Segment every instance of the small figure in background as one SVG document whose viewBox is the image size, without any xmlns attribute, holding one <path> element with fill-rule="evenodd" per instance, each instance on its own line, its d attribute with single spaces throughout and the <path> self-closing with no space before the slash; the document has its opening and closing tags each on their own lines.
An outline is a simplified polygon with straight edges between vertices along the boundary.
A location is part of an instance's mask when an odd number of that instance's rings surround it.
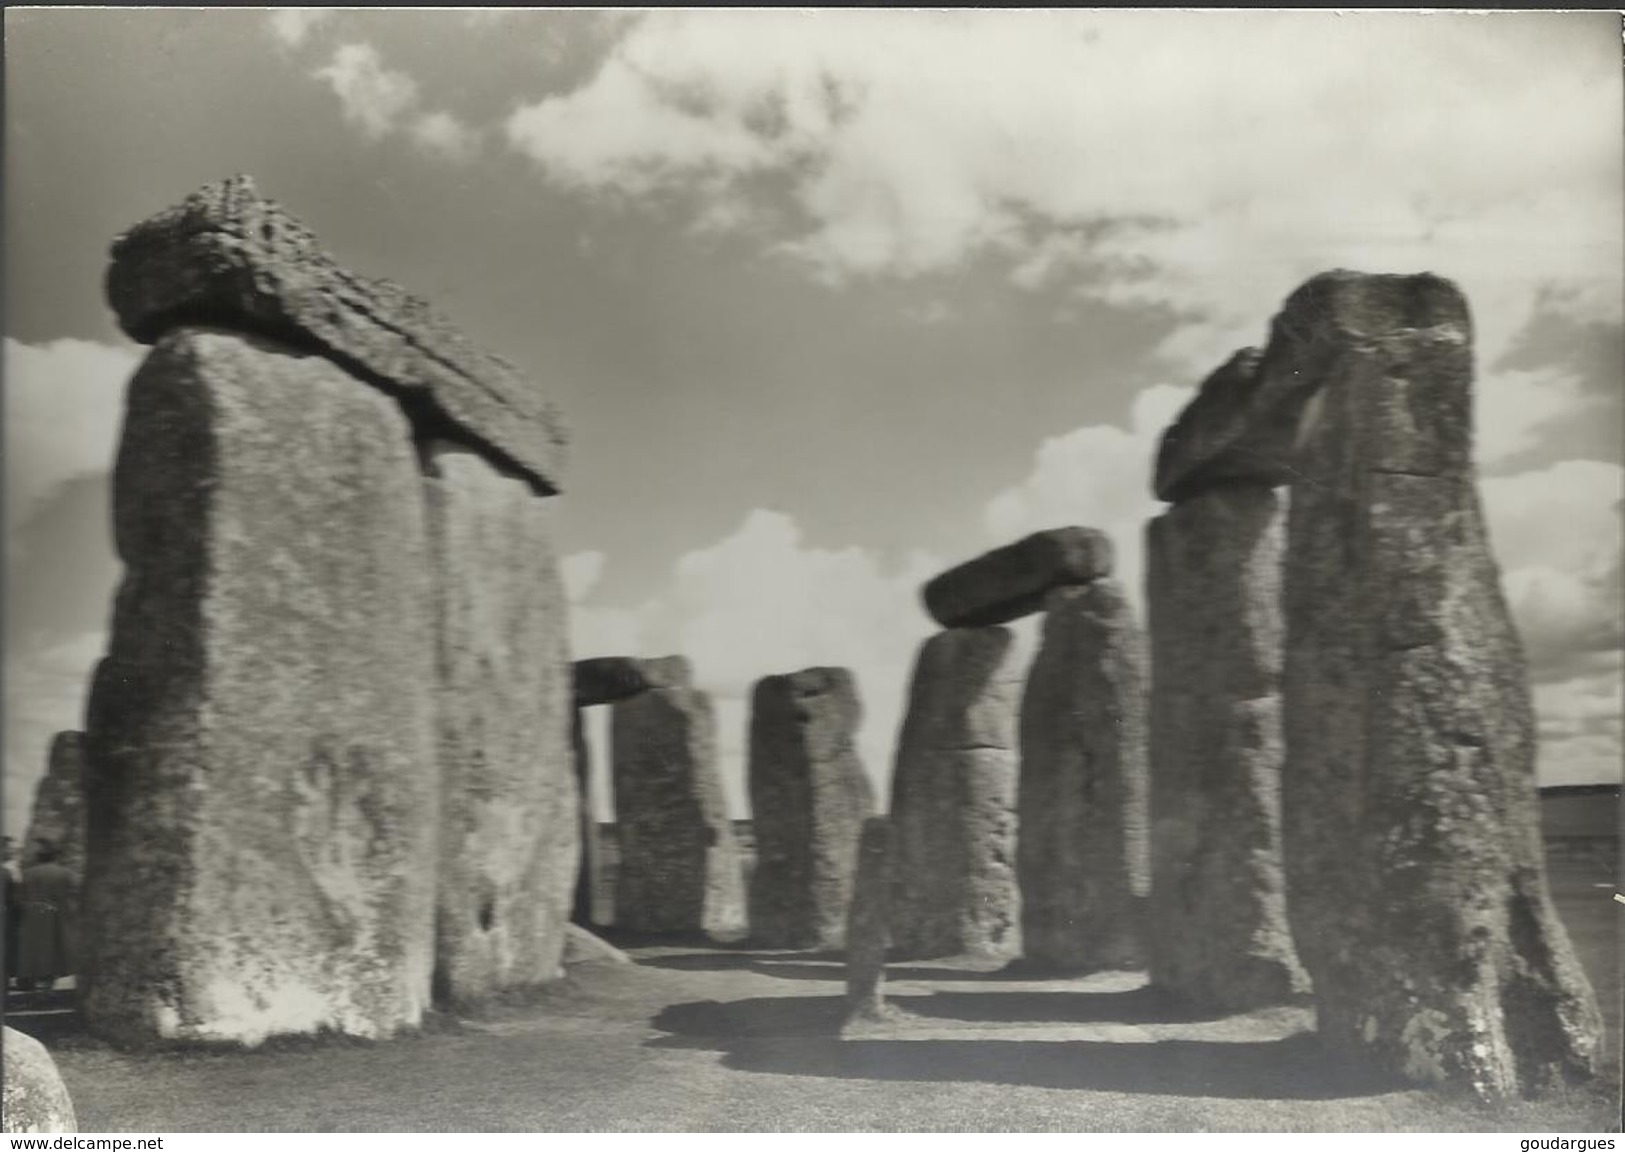
<svg viewBox="0 0 1625 1152">
<path fill-rule="evenodd" d="M 77 877 L 59 862 L 55 843 L 41 840 L 36 847 L 33 863 L 23 869 L 22 888 L 23 915 L 21 927 L 17 974 L 24 990 L 50 991 L 60 977 L 74 972 L 72 941 L 77 899 Z"/>
</svg>

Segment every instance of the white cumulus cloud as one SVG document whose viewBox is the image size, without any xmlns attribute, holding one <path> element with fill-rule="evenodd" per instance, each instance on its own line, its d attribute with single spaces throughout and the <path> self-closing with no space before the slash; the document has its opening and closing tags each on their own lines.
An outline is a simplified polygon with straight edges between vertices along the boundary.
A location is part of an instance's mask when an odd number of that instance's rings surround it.
<svg viewBox="0 0 1625 1152">
<path fill-rule="evenodd" d="M 1492 358 L 1517 333 L 1543 284 L 1591 301 L 1617 320 L 1622 266 L 1620 103 L 1616 28 L 1583 14 L 1330 14 L 1314 12 L 828 12 L 656 12 L 632 25 L 582 86 L 520 107 L 506 123 L 509 142 L 561 185 L 635 196 L 687 188 L 709 220 L 759 221 L 761 175 L 779 176 L 780 250 L 827 276 L 910 275 L 950 269 L 978 250 L 1007 251 L 1015 284 L 1063 283 L 1084 296 L 1173 308 L 1186 320 L 1162 351 L 1199 371 L 1262 335 L 1264 312 L 1309 274 L 1338 265 L 1374 271 L 1434 271 L 1460 280 L 1475 305 L 1481 345 Z M 753 205 L 719 212 L 721 199 Z"/>
<path fill-rule="evenodd" d="M 277 8 L 268 13 L 268 21 L 273 33 L 280 42 L 289 48 L 296 49 L 302 46 L 313 29 L 329 20 L 336 12 L 332 8 Z"/>
<path fill-rule="evenodd" d="M 461 162 L 471 159 L 478 147 L 478 134 L 453 115 L 443 110 L 422 111 L 419 85 L 407 72 L 386 68 L 376 47 L 364 42 L 338 46 L 329 62 L 312 74 L 327 83 L 341 103 L 346 120 L 357 126 L 365 138 L 376 142 L 403 132 L 420 150 L 443 160 Z"/>
</svg>

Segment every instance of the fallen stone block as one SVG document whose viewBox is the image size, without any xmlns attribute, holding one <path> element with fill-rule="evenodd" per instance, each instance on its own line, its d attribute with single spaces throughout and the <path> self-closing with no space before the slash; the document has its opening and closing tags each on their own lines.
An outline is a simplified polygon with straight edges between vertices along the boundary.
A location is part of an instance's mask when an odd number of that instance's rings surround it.
<svg viewBox="0 0 1625 1152">
<path fill-rule="evenodd" d="M 337 264 L 305 226 L 259 194 L 251 177 L 237 176 L 204 187 L 179 204 L 130 229 L 115 241 L 106 280 L 107 297 L 127 335 L 148 344 L 179 325 L 216 325 L 267 336 L 292 347 L 320 353 L 369 382 L 398 396 L 417 422 L 448 426 L 499 464 L 524 476 L 543 495 L 561 489 L 568 435 L 560 412 L 511 364 L 478 348 L 465 334 L 395 283 L 358 276 Z"/>
<path fill-rule="evenodd" d="M 1049 590 L 1061 585 L 1084 584 L 1111 574 L 1114 554 L 1109 537 L 1095 529 L 1073 526 L 1040 532 L 990 552 L 940 574 L 925 585 L 922 596 L 930 616 L 946 628 L 971 628 L 1002 624 L 1039 611 Z"/>
<path fill-rule="evenodd" d="M 605 963 L 619 965 L 628 965 L 634 963 L 628 955 L 579 924 L 569 924 L 566 929 L 562 962 L 566 967 L 592 963 Z"/>
</svg>

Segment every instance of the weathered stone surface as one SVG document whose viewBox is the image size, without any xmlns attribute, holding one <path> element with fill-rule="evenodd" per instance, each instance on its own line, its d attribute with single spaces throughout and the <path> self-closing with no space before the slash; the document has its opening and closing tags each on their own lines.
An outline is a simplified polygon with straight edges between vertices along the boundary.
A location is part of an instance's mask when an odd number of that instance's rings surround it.
<svg viewBox="0 0 1625 1152">
<path fill-rule="evenodd" d="M 1115 556 L 1109 537 L 1098 530 L 1072 526 L 1040 532 L 992 551 L 938 575 L 926 584 L 922 595 L 929 614 L 946 628 L 995 626 L 1040 611 L 1047 593 L 1057 586 L 1086 583 L 1110 574 Z"/>
<path fill-rule="evenodd" d="M 839 948 L 843 942 L 863 820 L 873 814 L 874 798 L 854 742 L 861 713 L 855 680 L 845 668 L 809 668 L 793 674 L 767 677 L 757 683 L 752 702 L 748 774 L 757 862 L 749 886 L 749 921 L 752 940 L 765 948 Z"/>
<path fill-rule="evenodd" d="M 578 869 L 580 803 L 570 736 L 572 713 L 566 606 L 552 543 L 552 507 L 520 480 L 503 476 L 472 452 L 432 444 L 425 479 L 436 607 L 441 806 L 435 985 L 437 996 L 453 1002 L 476 1001 L 502 989 L 550 981 L 558 970 Z"/>
<path fill-rule="evenodd" d="M 57 848 L 57 861 L 81 878 L 84 874 L 86 843 L 86 820 L 83 732 L 67 731 L 56 734 L 51 744 L 47 771 L 37 786 L 29 825 L 25 840 L 25 863 L 32 862 L 35 850 L 41 842 L 49 842 Z"/>
<path fill-rule="evenodd" d="M 1232 484 L 1182 502 L 1148 525 L 1147 581 L 1153 669 L 1150 734 L 1153 885 L 1149 920 L 1152 982 L 1203 1010 L 1236 1011 L 1286 1001 L 1307 991 L 1308 980 L 1296 958 L 1286 914 L 1280 826 L 1282 624 L 1280 599 L 1285 517 L 1284 501 L 1264 485 Z"/>
<path fill-rule="evenodd" d="M 0 1131 L 17 1134 L 38 1133 L 77 1133 L 78 1129 L 74 1107 L 54 1062 L 46 1049 L 35 1038 L 7 1026 L 0 1037 L 0 1063 L 3 1067 L 3 1115 L 0 1119 Z"/>
<path fill-rule="evenodd" d="M 642 692 L 650 685 L 645 681 L 639 661 L 626 657 L 598 657 L 576 661 L 573 666 L 573 693 L 576 706 L 583 707 L 607 704 Z"/>
<path fill-rule="evenodd" d="M 83 910 L 87 952 L 80 1007 L 94 1031 L 131 1044 L 164 1038 L 257 1043 L 270 1034 L 331 1031 L 376 1038 L 418 1023 L 430 992 L 436 815 L 435 659 L 424 503 L 410 429 L 393 402 L 329 363 L 254 339 L 184 328 L 162 339 L 132 381 L 114 481 L 115 536 L 126 570 L 116 604 L 110 648 L 93 686 L 87 737 L 90 844 Z"/>
<path fill-rule="evenodd" d="M 1021 761 L 1019 791 L 1017 872 L 1020 886 L 1023 962 L 1035 969 L 1076 972 L 1139 967 L 1144 960 L 1143 909 L 1149 886 L 1144 639 L 1117 581 L 1100 580 L 1085 586 L 1053 589 L 1046 601 L 1041 644 L 1028 674 L 1020 712 Z"/>
<path fill-rule="evenodd" d="M 1272 485 L 1291 483 L 1303 476 L 1297 464 L 1304 410 L 1325 380 L 1325 350 L 1343 338 L 1359 339 L 1363 333 L 1457 325 L 1466 332 L 1466 314 L 1451 283 L 1435 276 L 1368 276 L 1341 270 L 1313 278 L 1297 291 L 1274 321 L 1268 350 L 1243 349 L 1204 382 L 1197 396 L 1165 433 L 1158 456 L 1154 486 L 1158 499 L 1180 501 L 1218 484 L 1242 480 Z"/>
<path fill-rule="evenodd" d="M 466 335 L 396 284 L 355 275 L 337 264 L 305 226 L 259 194 L 251 178 L 238 176 L 206 186 L 177 205 L 130 229 L 115 242 L 106 282 L 107 296 L 126 334 L 148 344 L 178 324 L 213 324 L 258 333 L 294 346 L 318 351 L 366 380 L 398 394 L 418 418 L 448 423 L 507 467 L 517 469 L 544 494 L 560 489 L 568 434 L 561 415 L 513 365 L 478 348 Z"/>
<path fill-rule="evenodd" d="M 1296 347 L 1297 371 L 1320 387 L 1303 423 L 1302 483 L 1292 491 L 1285 587 L 1287 646 L 1283 677 L 1286 754 L 1283 812 L 1289 912 L 1300 955 L 1314 982 L 1321 1037 L 1329 1046 L 1419 1082 L 1462 1085 L 1486 1097 L 1536 1091 L 1597 1072 L 1601 1034 L 1597 1004 L 1553 908 L 1545 880 L 1533 770 L 1535 730 L 1522 649 L 1506 607 L 1486 537 L 1471 460 L 1472 343 L 1465 302 L 1449 283 L 1432 278 L 1343 276 L 1329 285 L 1313 281 L 1289 300 L 1276 331 L 1311 331 L 1318 338 Z"/>
<path fill-rule="evenodd" d="M 869 817 L 862 825 L 846 934 L 847 1009 L 849 1018 L 879 1019 L 885 1017 L 884 972 L 890 940 L 888 921 L 889 896 L 892 879 L 893 834 L 890 820 L 885 817 Z"/>
<path fill-rule="evenodd" d="M 615 895 L 616 925 L 626 930 L 654 933 L 704 932 L 722 938 L 740 935 L 746 926 L 742 867 L 716 764 L 714 710 L 708 694 L 685 686 L 689 681 L 687 661 L 679 657 L 639 662 L 652 690 L 613 704 L 611 728 L 613 780 L 620 858 Z"/>
<path fill-rule="evenodd" d="M 898 746 L 890 811 L 895 840 L 890 922 L 893 942 L 903 955 L 937 956 L 973 953 L 1009 956 L 1019 947 L 1019 898 L 1014 866 L 1016 850 L 1016 709 L 1023 671 L 1013 658 L 1013 634 L 1001 627 L 947 630 L 927 640 L 920 649 Z"/>
</svg>

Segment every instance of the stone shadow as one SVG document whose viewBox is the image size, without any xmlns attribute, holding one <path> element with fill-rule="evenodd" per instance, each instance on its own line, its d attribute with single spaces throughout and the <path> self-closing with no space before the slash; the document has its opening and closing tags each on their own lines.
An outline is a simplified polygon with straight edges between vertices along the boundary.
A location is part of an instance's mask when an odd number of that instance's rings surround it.
<svg viewBox="0 0 1625 1152">
<path fill-rule="evenodd" d="M 1140 1042 L 1026 1040 L 1021 1038 L 841 1039 L 837 1035 L 845 1010 L 843 996 L 752 999 L 726 1003 L 708 1001 L 674 1005 L 657 1014 L 650 1023 L 669 1035 L 648 1042 L 651 1048 L 705 1050 L 722 1053 L 721 1065 L 734 1070 L 852 1080 L 957 1082 L 1197 1097 L 1322 1100 L 1376 1095 L 1404 1088 L 1399 1082 L 1361 1072 L 1332 1058 L 1311 1032 L 1268 1041 L 1167 1040 Z M 893 1002 L 915 1013 L 927 997 L 897 997 Z M 1135 993 L 1099 994 L 1102 999 L 1128 997 L 1127 1011 L 1134 1011 Z M 1104 1005 L 1091 1012 L 1106 1018 Z"/>
<path fill-rule="evenodd" d="M 682 971 L 718 971 L 745 970 L 786 979 L 845 982 L 845 953 L 838 951 L 794 952 L 720 948 L 708 943 L 706 950 L 663 956 L 638 957 L 636 963 L 651 967 Z M 944 966 L 924 966 L 888 963 L 885 974 L 888 981 L 993 982 L 1036 982 L 1050 977 L 1014 968 L 989 970 L 964 969 Z M 631 946 L 657 942 L 651 939 L 634 939 Z M 683 942 L 665 938 L 658 942 L 670 944 Z M 1069 974 L 1052 978 L 1067 979 Z"/>
</svg>

